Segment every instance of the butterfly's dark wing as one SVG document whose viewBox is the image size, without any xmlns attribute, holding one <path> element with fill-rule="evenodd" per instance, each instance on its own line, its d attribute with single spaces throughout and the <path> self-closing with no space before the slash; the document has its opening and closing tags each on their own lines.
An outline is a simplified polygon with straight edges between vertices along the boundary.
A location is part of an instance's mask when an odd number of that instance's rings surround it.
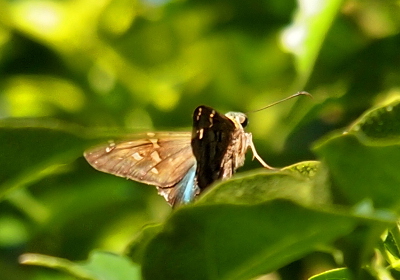
<svg viewBox="0 0 400 280">
<path fill-rule="evenodd" d="M 148 133 L 146 138 L 138 140 L 114 142 L 87 150 L 84 154 L 87 161 L 97 170 L 149 184 L 157 186 L 160 194 L 164 196 L 166 200 L 172 204 L 177 203 L 181 203 L 183 199 L 192 200 L 198 191 L 194 181 L 196 161 L 193 155 L 190 141 L 191 133 Z"/>
<path fill-rule="evenodd" d="M 202 190 L 207 187 L 215 181 L 222 178 L 224 171 L 222 165 L 222 161 L 223 161 L 229 146 L 231 145 L 233 132 L 235 131 L 235 124 L 230 119 L 211 108 L 206 106 L 200 106 L 196 108 L 193 117 L 193 128 L 191 145 L 197 162 L 197 168 L 196 172 L 198 187 Z"/>
</svg>

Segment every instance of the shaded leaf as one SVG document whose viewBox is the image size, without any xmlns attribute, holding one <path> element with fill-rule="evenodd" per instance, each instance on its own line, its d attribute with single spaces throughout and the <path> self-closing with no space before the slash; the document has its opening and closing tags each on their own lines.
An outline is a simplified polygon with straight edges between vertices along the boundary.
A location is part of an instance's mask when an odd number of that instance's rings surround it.
<svg viewBox="0 0 400 280">
<path fill-rule="evenodd" d="M 319 245 L 328 244 L 337 238 L 350 233 L 360 221 L 382 226 L 389 222 L 393 224 L 393 220 L 385 221 L 375 220 L 371 218 L 366 220 L 335 212 L 303 207 L 288 201 L 274 200 L 263 203 L 252 205 L 200 205 L 182 208 L 175 212 L 167 222 L 163 230 L 150 241 L 143 258 L 143 275 L 147 280 L 158 279 L 246 279 L 272 271 L 289 263 L 314 250 Z"/>
<path fill-rule="evenodd" d="M 392 140 L 394 144 L 395 143 L 400 143 L 400 100 L 398 97 L 390 101 L 380 105 L 375 108 L 369 110 L 365 113 L 356 121 L 352 125 L 349 129 L 348 132 L 352 133 L 358 136 L 361 140 L 369 142 L 380 141 L 378 140 L 388 141 Z"/>
<path fill-rule="evenodd" d="M 132 260 L 137 263 L 142 263 L 142 260 L 145 249 L 148 244 L 154 236 L 161 231 L 162 227 L 162 225 L 149 225 L 144 228 L 131 244 L 127 247 L 126 254 Z"/>
<path fill-rule="evenodd" d="M 316 153 L 322 157 L 329 169 L 336 188 L 351 204 L 357 203 L 365 199 L 371 199 L 375 207 L 389 208 L 399 210 L 400 206 L 400 174 L 398 171 L 398 164 L 400 161 L 400 138 L 397 129 L 400 121 L 400 101 L 395 101 L 369 111 L 353 124 L 349 131 L 343 134 L 336 134 L 328 139 L 319 143 L 315 148 Z"/>
<path fill-rule="evenodd" d="M 69 125 L 58 121 L 48 120 L 9 119 L 0 121 L 0 161 L 0 199 L 11 188 L 19 186 L 27 182 L 41 178 L 56 170 L 58 166 L 65 164 L 80 156 L 85 147 L 90 142 L 81 137 L 85 135 L 82 128 Z"/>
</svg>

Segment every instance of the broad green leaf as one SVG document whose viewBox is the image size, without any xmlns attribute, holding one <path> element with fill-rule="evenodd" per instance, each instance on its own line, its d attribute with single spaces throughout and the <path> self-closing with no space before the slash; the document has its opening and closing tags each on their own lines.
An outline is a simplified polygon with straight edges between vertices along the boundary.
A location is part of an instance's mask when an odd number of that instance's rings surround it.
<svg viewBox="0 0 400 280">
<path fill-rule="evenodd" d="M 68 260 L 44 255 L 38 254 L 25 254 L 20 257 L 20 261 L 22 264 L 43 266 L 65 272 L 78 278 L 78 279 L 97 280 L 123 280 L 130 279 L 132 280 L 141 279 L 140 274 L 140 267 L 132 262 L 126 257 L 110 253 L 98 251 L 93 251 L 86 262 L 72 262 Z"/>
<path fill-rule="evenodd" d="M 328 139 L 318 144 L 315 148 L 316 153 L 322 158 L 328 167 L 337 191 L 349 202 L 353 204 L 357 203 L 366 199 L 370 199 L 375 207 L 383 208 L 400 209 L 400 174 L 398 170 L 400 159 L 400 139 L 398 129 L 400 121 L 400 101 L 396 100 L 388 104 L 372 109 L 365 114 L 356 122 L 351 127 L 346 133 L 340 134 L 336 134 Z"/>
<path fill-rule="evenodd" d="M 278 171 L 272 171 L 261 169 L 238 175 L 227 181 L 222 182 L 211 188 L 208 192 L 203 194 L 199 200 L 199 203 L 231 203 L 248 204 L 257 203 L 278 198 L 283 198 L 292 200 L 302 204 L 322 203 L 327 202 L 329 197 L 329 191 L 325 184 L 316 184 L 317 180 L 321 176 L 316 176 L 319 164 L 319 162 L 311 161 L 294 164 Z"/>
<path fill-rule="evenodd" d="M 209 205 L 203 205 L 199 204 L 178 209 L 166 223 L 164 229 L 150 241 L 143 257 L 143 275 L 146 280 L 159 279 L 246 279 L 275 270 L 297 259 L 314 250 L 321 245 L 326 245 L 341 236 L 351 233 L 358 223 L 367 223 L 383 226 L 394 224 L 394 220 L 375 220 L 371 217 L 365 220 L 331 211 L 303 207 L 287 200 L 274 200 L 254 205 L 229 205 L 225 204 Z"/>
</svg>

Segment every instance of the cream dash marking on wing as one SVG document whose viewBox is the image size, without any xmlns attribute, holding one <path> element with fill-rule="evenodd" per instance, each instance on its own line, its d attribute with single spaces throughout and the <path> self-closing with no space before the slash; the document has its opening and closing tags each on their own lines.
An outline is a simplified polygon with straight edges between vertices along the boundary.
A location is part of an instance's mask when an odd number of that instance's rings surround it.
<svg viewBox="0 0 400 280">
<path fill-rule="evenodd" d="M 158 143 L 158 139 L 152 138 L 149 139 L 149 140 L 153 145 L 153 146 L 155 149 L 160 148 L 159 144 Z"/>
<path fill-rule="evenodd" d="M 196 117 L 196 119 L 198 122 L 202 113 L 202 108 L 198 108 L 198 113 Z"/>
<path fill-rule="evenodd" d="M 213 125 L 213 119 L 216 113 L 215 109 L 214 111 L 213 109 L 209 117 L 210 126 L 209 124 L 210 129 Z"/>
<path fill-rule="evenodd" d="M 161 162 L 161 158 L 158 152 L 157 151 L 153 151 L 150 156 L 151 156 L 152 159 L 157 163 Z"/>
<path fill-rule="evenodd" d="M 150 170 L 150 171 L 155 174 L 159 174 L 158 169 L 154 167 Z"/>
<path fill-rule="evenodd" d="M 134 152 L 136 153 L 132 154 L 132 156 L 135 160 L 139 161 L 143 159 L 143 155 L 142 157 L 138 152 Z"/>
<path fill-rule="evenodd" d="M 202 127 L 201 129 L 197 131 L 199 135 L 199 139 L 202 139 L 203 137 L 204 130 Z"/>
</svg>

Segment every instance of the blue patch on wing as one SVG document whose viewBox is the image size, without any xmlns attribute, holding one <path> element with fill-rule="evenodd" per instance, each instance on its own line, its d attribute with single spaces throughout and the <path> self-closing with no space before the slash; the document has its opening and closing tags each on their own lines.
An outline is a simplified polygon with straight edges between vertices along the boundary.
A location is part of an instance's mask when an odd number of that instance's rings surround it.
<svg viewBox="0 0 400 280">
<path fill-rule="evenodd" d="M 200 192 L 195 179 L 197 166 L 195 163 L 188 171 L 179 183 L 178 183 L 174 186 L 175 190 L 174 205 L 186 204 L 192 202 L 197 194 Z"/>
</svg>

